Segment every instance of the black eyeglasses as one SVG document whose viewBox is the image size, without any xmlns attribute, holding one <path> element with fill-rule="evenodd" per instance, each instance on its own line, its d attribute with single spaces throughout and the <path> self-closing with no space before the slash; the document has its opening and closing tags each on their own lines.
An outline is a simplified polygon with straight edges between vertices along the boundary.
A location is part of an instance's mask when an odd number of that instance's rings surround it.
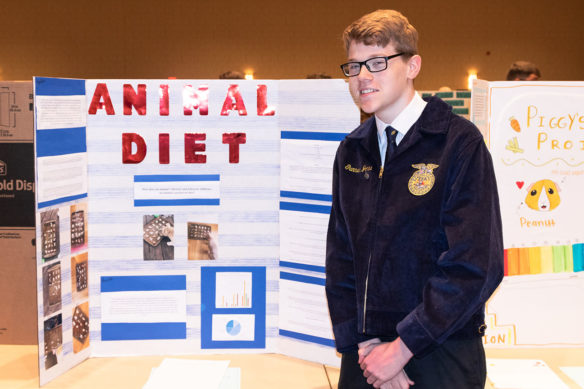
<svg viewBox="0 0 584 389">
<path fill-rule="evenodd" d="M 350 77 L 356 76 L 360 74 L 362 66 L 365 65 L 369 72 L 379 72 L 387 69 L 389 60 L 400 56 L 406 54 L 402 52 L 403 53 L 393 54 L 395 55 L 374 57 L 362 62 L 351 62 L 345 63 L 340 66 L 345 76 Z"/>
</svg>

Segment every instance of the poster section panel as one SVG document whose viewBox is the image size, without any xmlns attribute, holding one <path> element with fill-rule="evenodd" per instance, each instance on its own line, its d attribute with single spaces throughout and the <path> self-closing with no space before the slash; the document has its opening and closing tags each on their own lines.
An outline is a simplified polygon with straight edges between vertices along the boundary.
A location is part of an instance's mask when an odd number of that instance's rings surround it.
<svg viewBox="0 0 584 389">
<path fill-rule="evenodd" d="M 342 80 L 308 80 L 302 81 L 280 81 L 280 127 L 281 133 L 280 148 L 281 179 L 280 196 L 280 306 L 279 351 L 284 354 L 338 366 L 339 359 L 335 352 L 332 332 L 324 290 L 326 233 L 332 200 L 332 170 L 335 154 L 340 141 L 351 131 L 359 125 L 360 113 L 349 94 L 347 84 Z"/>
<path fill-rule="evenodd" d="M 266 267 L 215 267 L 207 266 L 201 268 L 201 348 L 206 349 L 235 349 L 239 348 L 254 349 L 264 349 L 266 338 L 266 325 L 265 321 L 266 303 Z"/>
<path fill-rule="evenodd" d="M 101 336 L 103 341 L 127 340 L 162 339 L 186 339 L 186 275 L 159 275 L 157 276 L 101 276 L 102 329 Z"/>
<path fill-rule="evenodd" d="M 584 237 L 579 226 L 584 214 L 581 200 L 584 195 L 584 119 L 581 108 L 584 104 L 584 82 L 485 82 L 476 82 L 478 102 L 473 102 L 473 116 L 490 134 L 490 148 L 498 184 L 504 234 L 505 256 L 505 279 L 487 305 L 487 332 L 483 342 L 489 347 L 584 347 L 584 337 L 575 323 L 581 322 L 581 311 L 570 308 L 582 305 L 578 296 L 584 288 Z M 542 312 L 554 318 L 553 322 L 542 320 Z M 517 303 L 523 308 L 517 311 Z"/>
<path fill-rule="evenodd" d="M 89 183 L 90 235 L 91 248 L 89 274 L 91 308 L 90 333 L 93 355 L 208 353 L 219 351 L 202 345 L 203 335 L 223 324 L 220 316 L 207 323 L 202 316 L 202 266 L 256 266 L 264 269 L 264 289 L 253 290 L 253 301 L 263 301 L 266 307 L 263 311 L 246 312 L 237 321 L 240 325 L 263 329 L 254 333 L 253 343 L 246 337 L 229 344 L 236 350 L 251 347 L 260 352 L 274 352 L 277 335 L 278 317 L 277 291 L 279 246 L 278 211 L 279 187 L 279 119 L 278 82 L 256 80 L 88 80 L 86 105 Z M 108 279 L 132 280 L 133 290 L 104 290 Z M 161 292 L 167 278 L 184 280 L 184 287 Z M 147 295 L 156 295 L 159 303 L 146 305 Z"/>
<path fill-rule="evenodd" d="M 88 290 L 87 213 L 87 162 L 85 127 L 85 84 L 84 80 L 34 78 L 35 120 L 35 139 L 34 150 L 36 173 L 36 247 L 38 326 L 40 384 L 45 384 L 87 358 L 90 352 L 89 323 L 90 319 Z"/>
</svg>

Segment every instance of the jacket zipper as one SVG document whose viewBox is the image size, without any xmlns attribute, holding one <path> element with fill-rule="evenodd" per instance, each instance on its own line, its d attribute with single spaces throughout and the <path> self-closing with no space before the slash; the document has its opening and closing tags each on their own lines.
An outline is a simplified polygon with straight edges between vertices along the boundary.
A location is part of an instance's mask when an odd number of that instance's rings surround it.
<svg viewBox="0 0 584 389">
<path fill-rule="evenodd" d="M 365 281 L 365 287 L 363 315 L 363 334 L 365 334 L 366 330 L 366 317 L 367 301 L 368 281 L 369 274 L 371 261 L 371 252 L 368 259 L 368 264 L 366 280 Z"/>
<path fill-rule="evenodd" d="M 365 283 L 364 303 L 363 308 L 363 334 L 367 333 L 366 332 L 366 318 L 367 304 L 368 286 L 368 282 L 372 256 L 371 251 L 369 256 L 368 261 L 367 273 Z M 382 165 L 379 174 L 379 181 L 376 200 L 376 211 L 377 211 L 382 185 L 382 180 L 384 169 Z M 373 245 L 375 244 L 376 226 L 375 222 L 375 230 L 373 236 Z M 378 213 L 376 212 L 376 216 Z M 372 250 L 373 252 L 373 247 Z"/>
</svg>

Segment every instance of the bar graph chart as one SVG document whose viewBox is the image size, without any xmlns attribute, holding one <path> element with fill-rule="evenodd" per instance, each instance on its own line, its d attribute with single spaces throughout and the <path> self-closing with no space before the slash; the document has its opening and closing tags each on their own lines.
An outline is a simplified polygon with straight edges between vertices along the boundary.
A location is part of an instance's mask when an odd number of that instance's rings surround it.
<svg viewBox="0 0 584 389">
<path fill-rule="evenodd" d="M 216 308 L 252 308 L 252 272 L 216 272 L 216 300 L 215 302 Z"/>
</svg>

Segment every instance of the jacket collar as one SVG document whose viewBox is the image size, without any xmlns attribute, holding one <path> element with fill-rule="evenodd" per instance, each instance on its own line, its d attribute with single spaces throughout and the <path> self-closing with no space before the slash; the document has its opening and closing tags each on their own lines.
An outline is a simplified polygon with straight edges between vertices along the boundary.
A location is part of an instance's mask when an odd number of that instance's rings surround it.
<svg viewBox="0 0 584 389">
<path fill-rule="evenodd" d="M 424 99 L 428 102 L 421 116 L 410 131 L 415 133 L 409 134 L 409 137 L 412 141 L 426 134 L 431 135 L 446 134 L 452 114 L 452 107 L 437 97 L 433 96 Z M 376 150 L 379 155 L 377 136 L 377 128 L 374 115 L 358 127 L 345 138 L 358 141 L 370 153 Z"/>
<path fill-rule="evenodd" d="M 418 122 L 419 124 L 420 131 L 427 134 L 446 134 L 448 131 L 450 121 L 452 117 L 452 107 L 448 104 L 439 98 L 434 96 L 424 99 L 428 102 Z"/>
</svg>

